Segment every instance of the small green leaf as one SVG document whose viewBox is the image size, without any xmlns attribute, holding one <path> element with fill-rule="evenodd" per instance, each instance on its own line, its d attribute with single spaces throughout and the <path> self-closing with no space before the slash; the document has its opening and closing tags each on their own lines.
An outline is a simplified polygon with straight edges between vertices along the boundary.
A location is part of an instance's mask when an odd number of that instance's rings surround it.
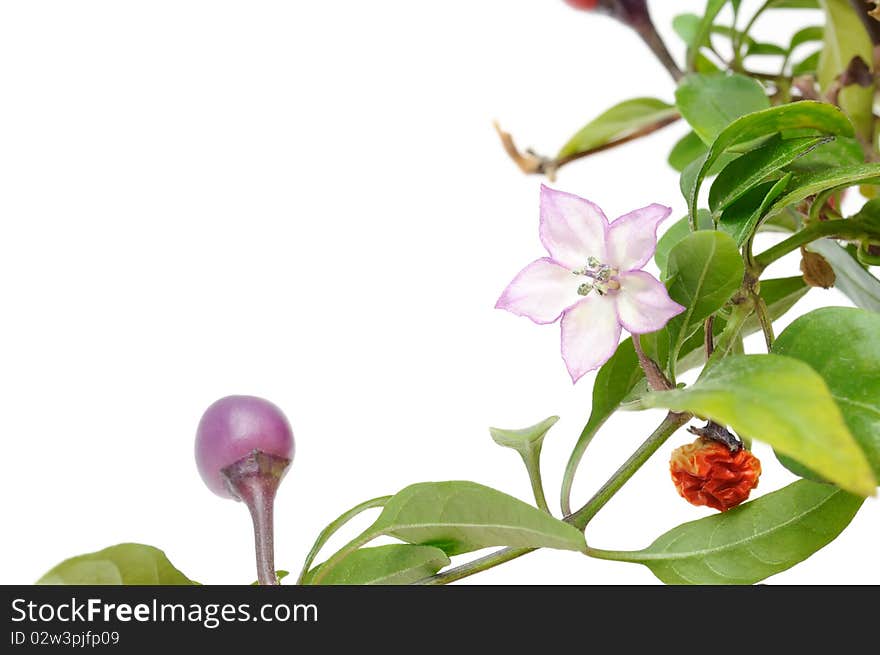
<svg viewBox="0 0 880 655">
<path fill-rule="evenodd" d="M 673 247 L 690 234 L 689 218 L 685 216 L 670 226 L 659 239 L 656 248 L 654 258 L 656 264 L 660 270 L 661 274 L 661 279 L 666 280 L 667 276 L 666 272 L 669 253 Z M 697 220 L 697 230 L 711 230 L 715 228 L 710 213 L 705 210 L 699 210 Z"/>
<path fill-rule="evenodd" d="M 880 313 L 880 281 L 858 263 L 853 256 L 836 242 L 828 239 L 821 239 L 811 243 L 807 249 L 822 255 L 831 266 L 836 276 L 835 287 L 842 292 L 858 307 Z"/>
<path fill-rule="evenodd" d="M 821 91 L 826 92 L 838 76 L 846 70 L 851 60 L 858 56 L 870 67 L 873 63 L 873 45 L 858 15 L 848 0 L 821 0 L 821 5 L 825 11 L 826 21 L 823 46 L 820 55 L 818 69 L 818 80 Z M 862 138 L 869 140 L 873 137 L 873 115 L 872 106 L 874 94 L 874 87 L 864 88 L 857 85 L 851 85 L 841 89 L 839 96 L 840 105 L 852 120 Z"/>
<path fill-rule="evenodd" d="M 687 388 L 649 394 L 643 401 L 647 406 L 690 412 L 731 427 L 743 436 L 764 441 L 780 452 L 793 458 L 847 491 L 864 496 L 872 495 L 876 484 L 871 468 L 861 448 L 852 436 L 824 380 L 809 366 L 795 359 L 778 355 L 734 355 L 726 358 L 710 369 L 693 385 Z"/>
<path fill-rule="evenodd" d="M 741 156 L 726 166 L 719 174 L 711 186 L 709 196 L 709 205 L 712 212 L 716 217 L 726 208 L 744 195 L 751 189 L 761 183 L 768 177 L 820 145 L 828 142 L 834 137 L 809 137 L 785 139 L 776 134 L 765 144 Z"/>
<path fill-rule="evenodd" d="M 767 211 L 769 207 L 786 189 L 790 184 L 793 174 L 789 172 L 780 179 L 764 183 L 750 189 L 746 194 L 724 210 L 719 220 L 719 228 L 732 237 L 738 246 L 743 245 L 755 231 L 760 223 L 761 218 Z"/>
<path fill-rule="evenodd" d="M 667 265 L 667 285 L 670 297 L 685 307 L 686 311 L 671 319 L 666 327 L 670 337 L 670 361 L 676 362 L 686 339 L 701 326 L 706 318 L 721 308 L 740 287 L 744 272 L 744 266 L 736 244 L 729 235 L 713 230 L 701 230 L 690 234 L 676 244 L 669 253 Z"/>
<path fill-rule="evenodd" d="M 709 74 L 690 74 L 681 81 L 676 91 L 676 103 L 681 114 L 703 141 L 710 145 L 722 131 L 736 119 L 751 113 L 766 109 L 771 106 L 764 90 L 756 81 L 743 75 Z"/>
<path fill-rule="evenodd" d="M 701 17 L 692 13 L 679 14 L 673 18 L 672 25 L 673 29 L 687 46 L 691 46 L 696 39 L 700 29 Z"/>
<path fill-rule="evenodd" d="M 802 44 L 814 41 L 822 41 L 824 37 L 824 26 L 809 26 L 801 29 L 794 34 L 790 40 L 789 53 Z"/>
<path fill-rule="evenodd" d="M 43 576 L 36 584 L 44 585 L 197 585 L 173 566 L 162 551 L 151 546 L 133 543 L 122 543 L 96 552 L 78 556 L 65 560 Z"/>
<path fill-rule="evenodd" d="M 557 159 L 563 159 L 592 149 L 617 139 L 627 136 L 640 129 L 677 116 L 679 111 L 673 106 L 653 98 L 636 98 L 615 105 L 583 127 L 565 144 L 557 155 Z"/>
<path fill-rule="evenodd" d="M 519 429 L 510 429 L 490 428 L 490 433 L 494 441 L 501 446 L 511 448 L 520 452 L 534 446 L 540 445 L 550 428 L 559 420 L 559 416 L 552 416 L 530 427 Z"/>
<path fill-rule="evenodd" d="M 764 215 L 765 219 L 782 211 L 790 205 L 800 202 L 811 196 L 824 191 L 852 186 L 859 184 L 880 184 L 880 164 L 876 163 L 860 164 L 846 167 L 822 170 L 797 175 L 791 180 L 786 193 L 777 199 Z"/>
<path fill-rule="evenodd" d="M 680 173 L 690 164 L 697 159 L 705 155 L 708 149 L 705 144 L 695 132 L 689 132 L 676 143 L 670 153 L 667 160 L 670 166 L 675 170 Z"/>
<path fill-rule="evenodd" d="M 701 47 L 708 42 L 710 34 L 714 21 L 718 14 L 727 2 L 727 0 L 707 0 L 706 7 L 704 14 L 697 26 L 688 47 L 687 55 L 688 69 L 694 70 L 697 56 Z"/>
<path fill-rule="evenodd" d="M 763 42 L 757 42 L 753 41 L 750 42 L 746 52 L 746 56 L 764 55 L 765 56 L 785 56 L 788 52 L 788 50 L 776 44 Z"/>
<path fill-rule="evenodd" d="M 415 544 L 436 546 L 451 556 L 493 546 L 505 546 L 535 548 L 542 547 L 580 551 L 585 548 L 583 535 L 575 528 L 520 500 L 488 487 L 471 482 L 452 481 L 414 484 L 404 489 L 390 499 L 379 518 L 367 532 L 373 536 L 388 535 Z"/>
<path fill-rule="evenodd" d="M 821 55 L 821 50 L 813 53 L 805 57 L 800 61 L 796 63 L 792 66 L 792 76 L 801 76 L 814 73 L 817 71 Z"/>
<path fill-rule="evenodd" d="M 321 580 L 321 585 L 407 585 L 432 575 L 450 563 L 450 559 L 442 550 L 429 546 L 402 544 L 391 544 L 376 547 L 362 548 L 353 552 L 336 565 Z M 309 584 L 314 576 L 320 571 L 322 565 L 318 565 L 306 576 L 304 583 Z"/>
<path fill-rule="evenodd" d="M 863 450 L 877 478 L 880 478 L 880 339 L 880 314 L 856 308 L 828 307 L 815 310 L 798 318 L 780 334 L 773 347 L 775 353 L 795 358 L 806 363 L 824 379 L 852 434 Z"/>
<path fill-rule="evenodd" d="M 756 112 L 739 118 L 725 128 L 713 142 L 702 164 L 696 174 L 691 173 L 692 180 L 686 185 L 682 181 L 682 189 L 688 203 L 689 215 L 695 216 L 697 200 L 702 181 L 710 172 L 718 159 L 731 148 L 740 147 L 781 132 L 792 130 L 815 130 L 824 135 L 841 136 L 853 136 L 853 127 L 845 115 L 838 109 L 828 104 L 810 101 L 802 101 Z"/>
<path fill-rule="evenodd" d="M 785 570 L 806 559 L 835 539 L 848 525 L 864 500 L 832 486 L 801 480 L 728 511 L 680 525 L 661 536 L 647 549 L 630 553 L 614 553 L 613 559 L 640 563 L 648 567 L 665 584 L 752 584 Z"/>
</svg>

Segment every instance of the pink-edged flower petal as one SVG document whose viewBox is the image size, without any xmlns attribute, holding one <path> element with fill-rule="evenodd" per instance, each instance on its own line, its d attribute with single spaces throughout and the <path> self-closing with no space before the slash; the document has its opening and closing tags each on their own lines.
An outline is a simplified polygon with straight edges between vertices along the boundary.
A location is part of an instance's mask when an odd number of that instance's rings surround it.
<svg viewBox="0 0 880 655">
<path fill-rule="evenodd" d="M 621 286 L 619 290 L 613 297 L 616 302 L 617 318 L 622 326 L 632 334 L 645 334 L 661 329 L 671 318 L 683 312 L 684 308 L 669 297 L 666 287 L 651 275 L 643 271 L 631 271 L 618 275 L 617 279 Z"/>
<path fill-rule="evenodd" d="M 590 295 L 565 312 L 561 321 L 562 341 L 562 356 L 573 382 L 577 382 L 583 375 L 602 366 L 614 353 L 618 345 L 621 331 L 616 314 L 615 303 L 611 297 L 607 296 Z"/>
<path fill-rule="evenodd" d="M 504 291 L 494 307 L 504 309 L 518 315 L 527 317 L 540 325 L 555 322 L 566 309 L 579 301 L 582 297 L 577 294 L 578 280 L 572 272 L 546 257 L 533 262 L 520 271 Z"/>
<path fill-rule="evenodd" d="M 595 257 L 600 261 L 605 261 L 605 244 L 608 227 L 608 221 L 601 209 L 593 203 L 576 195 L 552 189 L 542 184 L 541 190 L 540 219 L 539 233 L 541 240 L 551 257 L 557 262 L 573 270 L 585 266 L 590 256 Z"/>
<path fill-rule="evenodd" d="M 607 250 L 608 264 L 621 271 L 640 269 L 648 262 L 655 252 L 657 239 L 657 229 L 660 223 L 670 215 L 672 209 L 655 203 L 623 215 L 613 221 L 608 231 Z"/>
</svg>

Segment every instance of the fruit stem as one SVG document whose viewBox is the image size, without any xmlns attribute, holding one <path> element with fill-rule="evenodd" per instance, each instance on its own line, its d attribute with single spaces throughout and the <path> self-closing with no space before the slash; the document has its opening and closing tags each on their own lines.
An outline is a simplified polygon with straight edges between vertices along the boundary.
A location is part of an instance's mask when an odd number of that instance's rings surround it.
<svg viewBox="0 0 880 655">
<path fill-rule="evenodd" d="M 290 460 L 271 455 L 255 449 L 250 454 L 222 470 L 228 486 L 235 498 L 245 503 L 249 510 L 253 523 L 258 581 L 260 585 L 279 585 L 274 562 L 274 524 L 273 519 L 274 501 L 278 486 L 290 464 Z"/>
</svg>

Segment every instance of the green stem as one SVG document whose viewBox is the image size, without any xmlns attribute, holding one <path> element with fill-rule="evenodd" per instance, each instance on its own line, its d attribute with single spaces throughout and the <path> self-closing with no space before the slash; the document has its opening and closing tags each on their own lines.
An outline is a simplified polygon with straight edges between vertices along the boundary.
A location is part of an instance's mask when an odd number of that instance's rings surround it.
<svg viewBox="0 0 880 655">
<path fill-rule="evenodd" d="M 715 341 L 713 352 L 707 361 L 701 376 L 713 367 L 722 359 L 732 353 L 739 342 L 740 335 L 747 320 L 754 310 L 755 302 L 753 297 L 749 295 L 734 304 L 723 330 Z"/>
<path fill-rule="evenodd" d="M 565 519 L 581 530 L 584 530 L 589 522 L 642 466 L 666 441 L 672 434 L 691 419 L 691 414 L 685 413 L 669 412 L 659 426 L 594 495 L 583 507 Z"/>
<path fill-rule="evenodd" d="M 383 496 L 366 501 L 352 508 L 341 515 L 322 530 L 307 556 L 296 584 L 302 585 L 309 570 L 315 558 L 327 541 L 345 524 L 358 515 L 367 510 L 384 506 L 392 496 Z"/>
<path fill-rule="evenodd" d="M 583 531 L 588 523 L 662 445 L 674 432 L 691 418 L 691 414 L 670 412 L 659 426 L 583 507 L 573 514 L 562 519 Z M 473 561 L 427 578 L 415 584 L 434 585 L 447 584 L 489 569 L 517 558 L 538 549 L 532 548 L 505 548 Z"/>
<path fill-rule="evenodd" d="M 789 253 L 815 240 L 823 238 L 858 239 L 870 235 L 861 221 L 849 219 L 837 220 L 815 222 L 786 239 L 754 257 L 754 263 L 759 273 L 772 263 Z"/>
<path fill-rule="evenodd" d="M 547 503 L 543 487 L 540 468 L 540 459 L 539 455 L 540 451 L 535 452 L 530 449 L 528 452 L 521 452 L 522 458 L 527 470 L 537 507 L 549 513 L 551 513 Z"/>
<path fill-rule="evenodd" d="M 766 346 L 769 353 L 772 349 L 775 340 L 775 336 L 773 331 L 772 322 L 769 316 L 767 305 L 763 298 L 758 293 L 753 293 L 753 298 L 755 302 L 755 310 L 764 335 Z"/>
</svg>

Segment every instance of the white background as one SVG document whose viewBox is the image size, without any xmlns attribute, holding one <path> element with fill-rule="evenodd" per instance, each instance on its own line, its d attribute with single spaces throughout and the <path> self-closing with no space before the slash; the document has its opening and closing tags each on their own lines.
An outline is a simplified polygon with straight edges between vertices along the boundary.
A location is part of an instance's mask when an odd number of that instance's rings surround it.
<svg viewBox="0 0 880 655">
<path fill-rule="evenodd" d="M 558 413 L 562 418 L 545 441 L 544 469 L 548 496 L 555 506 L 563 464 L 589 412 L 592 375 L 572 386 L 559 355 L 558 326 L 541 327 L 492 307 L 500 291 L 523 265 L 543 254 L 537 236 L 538 177 L 524 177 L 503 154 L 490 124 L 496 118 L 525 144 L 551 154 L 575 129 L 613 103 L 636 95 L 672 99 L 673 84 L 633 34 L 610 19 L 574 12 L 558 0 L 263 2 L 98 2 L 4 2 L 0 8 L 0 309 L 0 412 L 3 446 L 1 583 L 29 583 L 65 557 L 129 540 L 158 545 L 188 576 L 206 583 L 248 583 L 255 577 L 249 521 L 244 506 L 212 496 L 197 477 L 192 452 L 195 427 L 205 406 L 233 392 L 265 396 L 285 409 L 294 427 L 299 452 L 277 500 L 277 564 L 296 571 L 319 529 L 351 505 L 422 480 L 472 479 L 528 499 L 529 485 L 515 454 L 493 445 L 486 426 L 521 427 Z M 642 141 L 564 168 L 556 186 L 594 199 L 612 217 L 654 201 L 685 209 L 665 153 L 686 128 L 680 124 Z M 681 431 L 597 517 L 588 535 L 596 547 L 639 548 L 678 523 L 712 513 L 681 501 L 667 477 L 668 452 L 692 437 Z M 880 503 L 871 499 L 841 538 L 803 564 L 772 579 L 780 583 L 879 583 Z M 653 583 L 653 575 L 641 566 L 596 561 L 571 553 L 539 552 L 472 579 L 484 583 Z M 576 483 L 575 502 L 581 504 L 655 426 L 659 412 L 614 417 L 588 452 Z M 808 12 L 791 12 L 759 22 L 758 33 L 787 39 L 794 27 L 820 20 Z M 653 2 L 656 21 L 680 57 L 681 50 L 668 26 L 674 13 L 701 8 L 703 2 Z M 765 471 L 759 492 L 774 490 L 792 479 L 759 444 Z M 847 303 L 837 292 L 813 290 L 799 308 Z M 773 272 L 793 275 L 797 261 L 788 261 Z"/>
</svg>

